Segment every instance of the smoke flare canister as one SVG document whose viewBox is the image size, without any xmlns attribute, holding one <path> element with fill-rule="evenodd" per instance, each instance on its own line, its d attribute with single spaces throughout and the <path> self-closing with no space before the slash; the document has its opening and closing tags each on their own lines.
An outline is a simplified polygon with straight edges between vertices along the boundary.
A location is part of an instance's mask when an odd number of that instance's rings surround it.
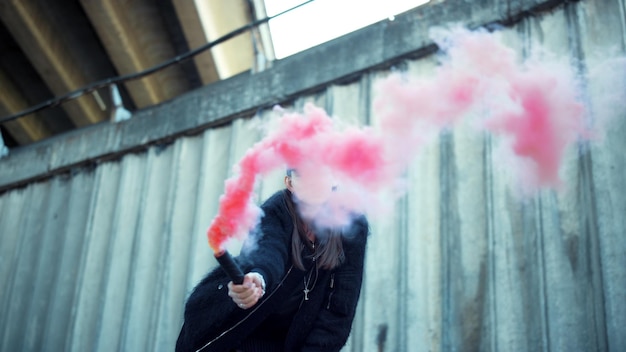
<svg viewBox="0 0 626 352">
<path fill-rule="evenodd" d="M 214 255 L 218 262 L 222 268 L 234 283 L 239 285 L 243 283 L 244 275 L 242 271 L 228 251 L 223 251 L 219 252 Z"/>
</svg>

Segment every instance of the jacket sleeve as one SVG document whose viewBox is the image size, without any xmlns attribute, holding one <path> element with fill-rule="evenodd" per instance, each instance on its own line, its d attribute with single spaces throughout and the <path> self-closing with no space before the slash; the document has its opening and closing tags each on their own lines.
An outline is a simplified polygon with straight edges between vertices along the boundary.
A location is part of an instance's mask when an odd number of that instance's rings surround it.
<svg viewBox="0 0 626 352">
<path fill-rule="evenodd" d="M 219 266 L 211 271 L 193 290 L 185 305 L 184 322 L 177 341 L 176 352 L 194 351 L 213 339 L 226 329 L 231 327 L 243 317 L 247 312 L 236 307 L 228 295 L 227 283 L 231 280 Z M 268 288 L 272 289 L 283 275 L 284 269 L 284 264 L 288 259 L 288 251 L 290 247 L 290 231 L 294 228 L 290 224 L 290 216 L 284 204 L 282 192 L 278 192 L 264 203 L 261 207 L 264 213 L 258 229 L 254 235 L 249 238 L 257 242 L 249 245 L 252 249 L 246 254 L 234 258 L 245 272 L 256 271 L 264 276 Z M 234 332 L 211 345 L 206 351 L 228 350 L 239 337 L 233 336 Z M 242 327 L 246 324 L 237 324 Z"/>
<path fill-rule="evenodd" d="M 324 303 L 302 348 L 302 352 L 318 352 L 338 351 L 345 345 L 350 333 L 361 289 L 366 245 L 369 230 L 366 218 L 361 218 L 356 221 L 352 236 L 348 237 L 344 242 L 345 262 L 332 274 L 330 286 Z"/>
<path fill-rule="evenodd" d="M 263 212 L 257 231 L 249 237 L 248 242 L 245 247 L 250 248 L 245 253 L 246 260 L 250 263 L 251 271 L 259 272 L 264 277 L 266 285 L 268 291 L 273 289 L 284 275 L 289 259 L 289 252 L 291 248 L 291 231 L 293 231 L 293 224 L 290 216 L 284 203 L 283 192 L 278 192 L 264 203 L 261 208 Z"/>
<path fill-rule="evenodd" d="M 229 304 L 230 298 L 227 293 L 227 284 L 230 280 L 221 268 L 217 267 L 210 272 L 194 289 L 187 301 L 185 306 L 184 319 L 184 323 L 178 336 L 176 347 L 176 352 L 181 352 L 194 351 L 217 335 L 223 328 L 229 324 L 229 320 L 236 311 L 234 304 Z"/>
</svg>

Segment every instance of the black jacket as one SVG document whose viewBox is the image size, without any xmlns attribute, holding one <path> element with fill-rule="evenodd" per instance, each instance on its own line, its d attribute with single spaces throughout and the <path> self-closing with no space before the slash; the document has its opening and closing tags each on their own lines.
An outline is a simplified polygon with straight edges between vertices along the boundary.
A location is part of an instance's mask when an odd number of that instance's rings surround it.
<svg viewBox="0 0 626 352">
<path fill-rule="evenodd" d="M 256 271 L 262 274 L 266 281 L 266 293 L 256 305 L 248 310 L 239 309 L 228 296 L 227 284 L 230 280 L 219 267 L 214 269 L 196 286 L 188 299 L 185 307 L 184 322 L 176 346 L 176 352 L 195 351 L 203 347 L 202 352 L 214 351 L 221 352 L 235 348 L 270 314 L 278 309 L 294 290 L 301 290 L 305 273 L 292 265 L 290 249 L 294 226 L 284 197 L 289 195 L 288 191 L 279 191 L 262 204 L 263 216 L 256 234 L 257 242 L 249 254 L 236 258 L 244 272 Z M 332 271 L 320 269 L 316 287 L 309 295 L 309 300 L 304 302 L 294 317 L 285 342 L 284 351 L 339 351 L 345 344 L 350 332 L 361 287 L 368 226 L 366 219 L 361 216 L 355 219 L 350 227 L 345 230 L 342 238 L 345 261 Z"/>
</svg>

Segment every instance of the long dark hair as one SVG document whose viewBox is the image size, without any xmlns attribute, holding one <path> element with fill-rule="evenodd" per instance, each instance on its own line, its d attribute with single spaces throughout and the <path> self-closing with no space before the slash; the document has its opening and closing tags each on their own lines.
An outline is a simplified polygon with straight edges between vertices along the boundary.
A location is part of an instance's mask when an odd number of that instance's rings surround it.
<svg viewBox="0 0 626 352">
<path fill-rule="evenodd" d="M 314 254 L 318 268 L 330 270 L 335 268 L 343 262 L 344 256 L 341 233 L 338 229 L 317 229 L 310 224 L 306 223 L 299 214 L 296 203 L 294 202 L 292 193 L 286 188 L 283 194 L 290 214 L 293 220 L 294 228 L 292 235 L 292 244 L 291 248 L 293 265 L 301 270 L 305 270 L 305 266 L 303 262 L 303 252 L 304 246 L 312 247 L 307 236 L 307 231 L 314 231 L 317 243 Z"/>
</svg>

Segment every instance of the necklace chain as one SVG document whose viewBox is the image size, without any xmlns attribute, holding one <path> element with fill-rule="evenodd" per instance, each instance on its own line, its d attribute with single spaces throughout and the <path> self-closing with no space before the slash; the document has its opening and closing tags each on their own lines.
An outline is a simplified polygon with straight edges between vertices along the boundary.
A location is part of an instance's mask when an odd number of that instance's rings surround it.
<svg viewBox="0 0 626 352">
<path fill-rule="evenodd" d="M 308 293 L 312 291 L 316 284 L 318 277 L 318 268 L 314 257 L 313 262 L 313 268 L 311 268 L 307 279 L 306 274 L 303 278 L 304 287 L 303 291 L 304 295 L 304 300 L 307 301 L 309 300 Z M 314 269 L 315 271 L 315 277 L 312 284 L 311 284 L 311 281 L 313 274 Z M 308 287 L 310 283 L 312 287 Z"/>
<path fill-rule="evenodd" d="M 315 237 L 312 231 L 311 232 L 306 223 L 304 225 L 304 230 L 311 246 L 312 253 L 313 267 L 309 270 L 308 279 L 306 275 L 303 278 L 304 289 L 303 290 L 304 296 L 304 300 L 306 301 L 310 300 L 308 294 L 312 291 L 316 284 L 318 277 L 318 269 L 316 261 L 317 256 L 316 255 Z M 311 283 L 312 278 L 313 274 L 313 270 L 315 270 L 315 277 L 312 284 Z M 309 283 L 311 285 L 309 288 Z"/>
</svg>

